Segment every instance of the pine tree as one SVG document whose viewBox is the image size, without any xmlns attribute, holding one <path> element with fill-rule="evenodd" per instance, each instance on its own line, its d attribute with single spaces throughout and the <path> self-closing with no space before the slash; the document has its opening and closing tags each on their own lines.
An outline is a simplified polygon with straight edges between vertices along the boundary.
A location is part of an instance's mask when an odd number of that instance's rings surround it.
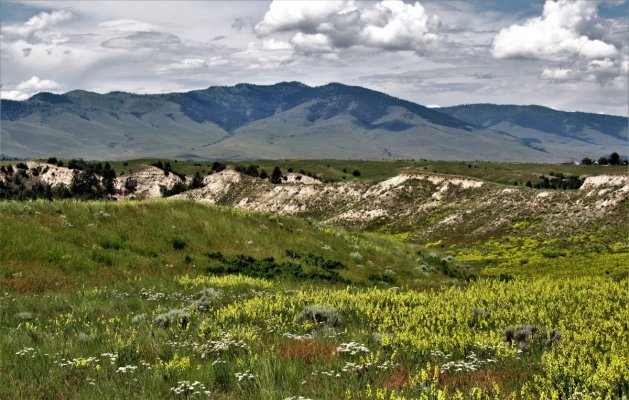
<svg viewBox="0 0 629 400">
<path fill-rule="evenodd" d="M 276 184 L 277 184 L 281 183 L 282 179 L 282 174 L 280 168 L 276 166 L 273 171 L 271 175 L 271 183 Z"/>
</svg>

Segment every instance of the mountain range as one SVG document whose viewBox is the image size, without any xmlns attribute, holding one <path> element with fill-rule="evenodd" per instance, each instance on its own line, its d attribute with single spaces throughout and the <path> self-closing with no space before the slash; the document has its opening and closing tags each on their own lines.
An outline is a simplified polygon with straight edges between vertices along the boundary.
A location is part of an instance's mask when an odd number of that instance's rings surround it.
<svg viewBox="0 0 629 400">
<path fill-rule="evenodd" d="M 228 87 L 218 86 L 182 93 L 140 95 L 121 92 L 102 94 L 78 90 L 62 94 L 40 93 L 24 101 L 1 100 L 0 105 L 0 152 L 12 156 L 32 158 L 54 155 L 60 157 L 110 160 L 149 157 L 200 159 L 275 159 L 286 158 L 389 159 L 418 158 L 452 160 L 493 160 L 559 162 L 606 155 L 613 151 L 626 155 L 628 143 L 628 119 L 624 117 L 577 112 L 565 112 L 534 105 L 526 106 L 479 104 L 440 108 L 430 108 L 365 88 L 334 83 L 314 88 L 297 82 L 284 82 L 268 86 L 243 84 Z"/>
</svg>

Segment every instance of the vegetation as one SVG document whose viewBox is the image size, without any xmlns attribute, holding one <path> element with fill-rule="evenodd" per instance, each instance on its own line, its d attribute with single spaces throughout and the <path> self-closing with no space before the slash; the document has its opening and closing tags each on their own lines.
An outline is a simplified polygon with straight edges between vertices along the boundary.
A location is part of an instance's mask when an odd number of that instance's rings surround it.
<svg viewBox="0 0 629 400">
<path fill-rule="evenodd" d="M 617 212 L 558 233 L 544 223 L 544 210 L 532 210 L 489 238 L 476 234 L 476 226 L 463 225 L 426 243 L 415 232 L 448 215 L 446 209 L 433 209 L 426 220 L 394 221 L 375 232 L 354 232 L 323 225 L 312 219 L 290 218 L 173 200 L 131 202 L 56 200 L 0 203 L 0 398 L 110 398 L 327 399 L 615 399 L 629 396 L 629 327 L 626 316 L 629 305 L 629 226 L 622 217 L 629 203 L 619 203 Z M 498 174 L 525 176 L 545 177 L 558 188 L 589 171 L 615 171 L 614 166 L 536 166 L 478 163 L 315 161 L 244 164 L 250 173 L 272 171 L 321 171 L 350 179 L 378 179 L 399 170 L 447 169 L 452 174 Z M 69 191 L 86 199 L 106 193 L 106 185 L 98 186 L 86 167 L 80 163 Z M 176 168 L 191 177 L 191 186 L 199 185 L 206 173 L 235 165 L 177 162 Z M 12 177 L 34 172 L 14 163 Z M 139 166 L 130 160 L 124 169 Z M 553 193 L 559 200 L 568 193 Z"/>
<path fill-rule="evenodd" d="M 381 181 L 406 171 L 444 174 L 471 177 L 509 186 L 516 182 L 522 185 L 529 181 L 533 184 L 539 182 L 542 175 L 548 176 L 552 173 L 578 177 L 603 174 L 623 174 L 627 172 L 627 167 L 623 165 L 547 164 L 533 164 L 477 161 L 472 163 L 468 162 L 423 160 L 373 161 L 349 160 L 264 160 L 222 163 L 214 161 L 169 160 L 171 171 L 176 163 L 176 175 L 192 177 L 198 171 L 202 176 L 220 171 L 230 167 L 244 174 L 259 177 L 263 170 L 268 175 L 276 166 L 283 171 L 291 170 L 298 174 L 311 176 L 326 182 L 340 181 L 345 178 Z M 110 161 L 109 164 L 118 177 L 137 172 L 159 162 L 165 167 L 163 160 L 153 159 L 138 159 L 125 161 Z M 15 165 L 15 161 L 0 161 L 0 166 Z M 57 164 L 68 165 L 69 160 L 56 160 Z M 355 170 L 359 171 L 360 176 L 353 176 L 351 172 Z"/>
</svg>

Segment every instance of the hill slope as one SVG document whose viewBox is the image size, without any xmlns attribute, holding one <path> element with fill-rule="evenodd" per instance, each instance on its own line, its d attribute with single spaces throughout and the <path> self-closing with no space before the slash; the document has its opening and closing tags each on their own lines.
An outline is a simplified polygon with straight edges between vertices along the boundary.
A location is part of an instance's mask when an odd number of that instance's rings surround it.
<svg viewBox="0 0 629 400">
<path fill-rule="evenodd" d="M 507 129 L 504 116 L 488 125 L 482 120 L 471 122 L 448 109 L 436 110 L 367 89 L 334 83 L 318 87 L 310 87 L 297 82 L 284 82 L 268 86 L 241 84 L 230 87 L 215 87 L 189 92 L 158 95 L 140 95 L 118 92 L 103 95 L 84 91 L 74 91 L 63 94 L 40 93 L 25 101 L 2 101 L 1 114 L 2 153 L 23 157 L 43 157 L 51 155 L 92 159 L 125 159 L 137 157 L 212 158 L 246 159 L 259 158 L 354 158 L 377 159 L 422 158 L 455 160 L 562 161 L 611 152 L 626 144 L 626 118 L 599 116 L 600 123 L 583 128 L 575 125 L 576 137 L 568 127 L 559 133 L 545 131 L 531 136 Z M 625 120 L 624 131 L 618 127 L 618 120 Z M 540 119 L 534 115 L 526 115 L 525 119 Z"/>
<path fill-rule="evenodd" d="M 524 142 L 532 146 L 554 152 L 568 145 L 578 148 L 589 148 L 593 156 L 604 155 L 606 149 L 617 146 L 616 152 L 627 153 L 628 127 L 628 119 L 623 117 L 580 112 L 565 112 L 535 105 L 524 106 L 512 105 L 472 104 L 441 108 L 439 111 L 473 125 L 489 129 L 501 130 L 517 137 Z"/>
</svg>

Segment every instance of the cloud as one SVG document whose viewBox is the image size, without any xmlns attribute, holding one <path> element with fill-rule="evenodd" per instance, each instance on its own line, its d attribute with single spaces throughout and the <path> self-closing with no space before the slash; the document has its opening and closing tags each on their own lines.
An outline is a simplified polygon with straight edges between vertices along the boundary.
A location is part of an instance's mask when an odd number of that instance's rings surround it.
<svg viewBox="0 0 629 400">
<path fill-rule="evenodd" d="M 15 40 L 22 39 L 28 42 L 38 42 L 42 40 L 38 37 L 38 33 L 46 30 L 52 26 L 64 21 L 71 19 L 73 15 L 70 11 L 64 10 L 58 10 L 60 11 L 45 12 L 41 12 L 33 16 L 23 24 L 19 25 L 10 25 L 3 27 L 1 31 L 3 36 L 7 36 L 9 40 Z"/>
<path fill-rule="evenodd" d="M 179 62 L 171 63 L 165 66 L 157 68 L 157 72 L 162 74 L 176 72 L 181 72 L 183 71 L 190 72 L 207 69 L 210 66 L 206 60 L 198 58 L 186 58 Z"/>
<path fill-rule="evenodd" d="M 271 4 L 262 21 L 255 26 L 255 32 L 260 36 L 267 36 L 274 33 L 295 32 L 290 42 L 297 52 L 308 54 L 333 53 L 343 49 L 353 48 L 412 51 L 419 54 L 436 44 L 442 38 L 438 32 L 439 20 L 435 15 L 429 15 L 420 3 L 409 4 L 399 0 L 386 0 L 376 3 L 358 3 L 352 0 L 336 1 L 285 1 L 275 0 Z"/>
<path fill-rule="evenodd" d="M 41 91 L 48 91 L 58 89 L 60 85 L 56 82 L 51 80 L 41 80 L 38 76 L 34 76 L 26 81 L 19 83 L 15 88 L 15 90 L 5 91 L 1 91 L 0 94 L 2 99 L 13 100 L 24 100 Z"/>
<path fill-rule="evenodd" d="M 181 44 L 181 42 L 179 38 L 173 34 L 161 32 L 145 32 L 135 32 L 129 35 L 112 38 L 105 41 L 100 45 L 103 47 L 112 49 L 133 50 L 142 50 L 147 49 L 162 50 L 168 47 L 177 46 Z"/>
<path fill-rule="evenodd" d="M 321 33 L 311 34 L 305 34 L 301 32 L 297 32 L 290 42 L 295 46 L 296 50 L 306 54 L 321 53 L 333 52 L 333 48 L 329 37 Z"/>
<path fill-rule="evenodd" d="M 616 56 L 617 50 L 614 45 L 599 39 L 604 31 L 603 23 L 597 13 L 597 1 L 577 0 L 546 0 L 541 16 L 528 19 L 523 24 L 515 24 L 501 30 L 494 38 L 491 53 L 496 58 L 526 58 L 543 60 L 558 61 L 569 59 L 576 56 L 588 59 L 597 59 Z"/>
<path fill-rule="evenodd" d="M 363 30 L 365 41 L 368 45 L 385 49 L 421 51 L 430 44 L 435 43 L 439 40 L 439 35 L 435 33 L 439 25 L 438 17 L 427 15 L 423 6 L 418 1 L 413 5 L 404 3 L 400 1 L 383 1 L 363 14 L 367 23 Z"/>
<path fill-rule="evenodd" d="M 291 47 L 290 43 L 284 41 L 273 39 L 263 40 L 263 48 L 269 50 L 283 50 L 290 49 Z"/>
<path fill-rule="evenodd" d="M 275 32 L 290 31 L 296 30 L 311 33 L 315 32 L 318 25 L 328 20 L 332 15 L 345 13 L 355 8 L 353 1 L 273 1 L 265 15 L 263 20 L 255 26 L 255 31 L 261 35 L 267 35 Z"/>
<path fill-rule="evenodd" d="M 574 72 L 572 69 L 556 68 L 545 68 L 539 77 L 544 80 L 561 81 L 570 80 L 574 78 Z"/>
<path fill-rule="evenodd" d="M 22 48 L 23 56 L 24 57 L 26 58 L 27 57 L 31 54 L 32 50 L 33 49 L 29 47 L 27 48 Z"/>
<path fill-rule="evenodd" d="M 149 32 L 158 30 L 156 26 L 154 25 L 131 19 L 116 19 L 118 20 L 113 20 L 102 22 L 98 26 L 107 30 L 113 31 L 134 32 Z"/>
</svg>

